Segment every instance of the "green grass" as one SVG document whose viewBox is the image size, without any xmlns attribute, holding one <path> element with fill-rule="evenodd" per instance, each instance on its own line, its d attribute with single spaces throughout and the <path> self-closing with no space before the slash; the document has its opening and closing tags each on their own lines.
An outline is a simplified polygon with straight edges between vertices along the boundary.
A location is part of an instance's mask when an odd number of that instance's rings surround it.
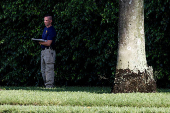
<svg viewBox="0 0 170 113">
<path fill-rule="evenodd" d="M 170 90 L 168 89 L 159 89 L 157 93 L 120 93 L 116 94 L 110 93 L 110 88 L 108 87 L 66 87 L 50 89 L 47 89 L 39 87 L 0 87 L 0 89 L 4 89 L 0 91 L 0 113 L 3 112 L 50 112 L 67 113 L 74 112 L 79 113 L 83 112 L 87 113 L 100 112 L 98 113 L 118 112 L 122 113 L 123 112 L 130 112 L 134 113 L 145 112 L 159 112 L 159 113 L 163 112 L 167 113 L 170 112 Z"/>
</svg>

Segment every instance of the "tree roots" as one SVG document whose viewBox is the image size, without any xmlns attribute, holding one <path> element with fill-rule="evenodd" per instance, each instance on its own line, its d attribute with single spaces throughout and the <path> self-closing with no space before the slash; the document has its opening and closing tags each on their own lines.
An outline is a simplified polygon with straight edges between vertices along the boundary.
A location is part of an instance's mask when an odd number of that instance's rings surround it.
<svg viewBox="0 0 170 113">
<path fill-rule="evenodd" d="M 141 73 L 139 70 L 138 73 L 134 73 L 134 72 L 128 69 L 118 69 L 116 70 L 116 74 L 113 88 L 112 93 L 124 93 L 141 92 L 148 93 L 152 92 L 156 92 L 156 81 L 154 79 L 153 75 L 153 71 L 152 67 L 149 67 L 148 69 Z"/>
</svg>

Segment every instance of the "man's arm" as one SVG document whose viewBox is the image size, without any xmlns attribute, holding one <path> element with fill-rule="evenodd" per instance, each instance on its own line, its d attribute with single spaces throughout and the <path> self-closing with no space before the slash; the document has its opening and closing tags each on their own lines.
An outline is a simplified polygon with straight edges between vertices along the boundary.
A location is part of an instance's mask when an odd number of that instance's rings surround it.
<svg viewBox="0 0 170 113">
<path fill-rule="evenodd" d="M 52 41 L 53 40 L 48 40 L 45 42 L 39 42 L 40 45 L 49 46 L 51 45 Z"/>
</svg>

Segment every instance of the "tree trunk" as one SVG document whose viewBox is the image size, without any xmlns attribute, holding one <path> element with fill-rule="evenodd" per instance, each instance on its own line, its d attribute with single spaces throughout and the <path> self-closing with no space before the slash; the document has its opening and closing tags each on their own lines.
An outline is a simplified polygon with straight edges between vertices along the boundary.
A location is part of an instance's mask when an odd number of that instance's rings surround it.
<svg viewBox="0 0 170 113">
<path fill-rule="evenodd" d="M 119 44 L 118 45 L 118 50 L 117 63 L 115 79 L 114 84 L 115 84 L 112 91 L 113 93 L 117 93 L 142 92 L 155 92 L 156 90 L 156 83 L 153 76 L 153 71 L 152 67 L 148 66 L 147 63 L 145 49 L 145 44 L 144 23 L 144 0 L 119 0 L 119 36 L 118 40 Z"/>
</svg>

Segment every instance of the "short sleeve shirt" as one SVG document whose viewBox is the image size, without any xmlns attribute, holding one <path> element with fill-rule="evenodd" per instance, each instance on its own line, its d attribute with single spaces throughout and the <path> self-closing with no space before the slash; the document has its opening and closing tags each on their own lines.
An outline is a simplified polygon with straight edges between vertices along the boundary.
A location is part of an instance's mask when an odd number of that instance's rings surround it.
<svg viewBox="0 0 170 113">
<path fill-rule="evenodd" d="M 52 26 L 48 28 L 46 27 L 44 28 L 42 36 L 42 39 L 47 40 L 52 40 L 52 44 L 49 46 L 55 48 L 55 44 L 56 32 L 53 26 Z M 48 46 L 41 45 L 41 48 L 43 49 Z"/>
</svg>

